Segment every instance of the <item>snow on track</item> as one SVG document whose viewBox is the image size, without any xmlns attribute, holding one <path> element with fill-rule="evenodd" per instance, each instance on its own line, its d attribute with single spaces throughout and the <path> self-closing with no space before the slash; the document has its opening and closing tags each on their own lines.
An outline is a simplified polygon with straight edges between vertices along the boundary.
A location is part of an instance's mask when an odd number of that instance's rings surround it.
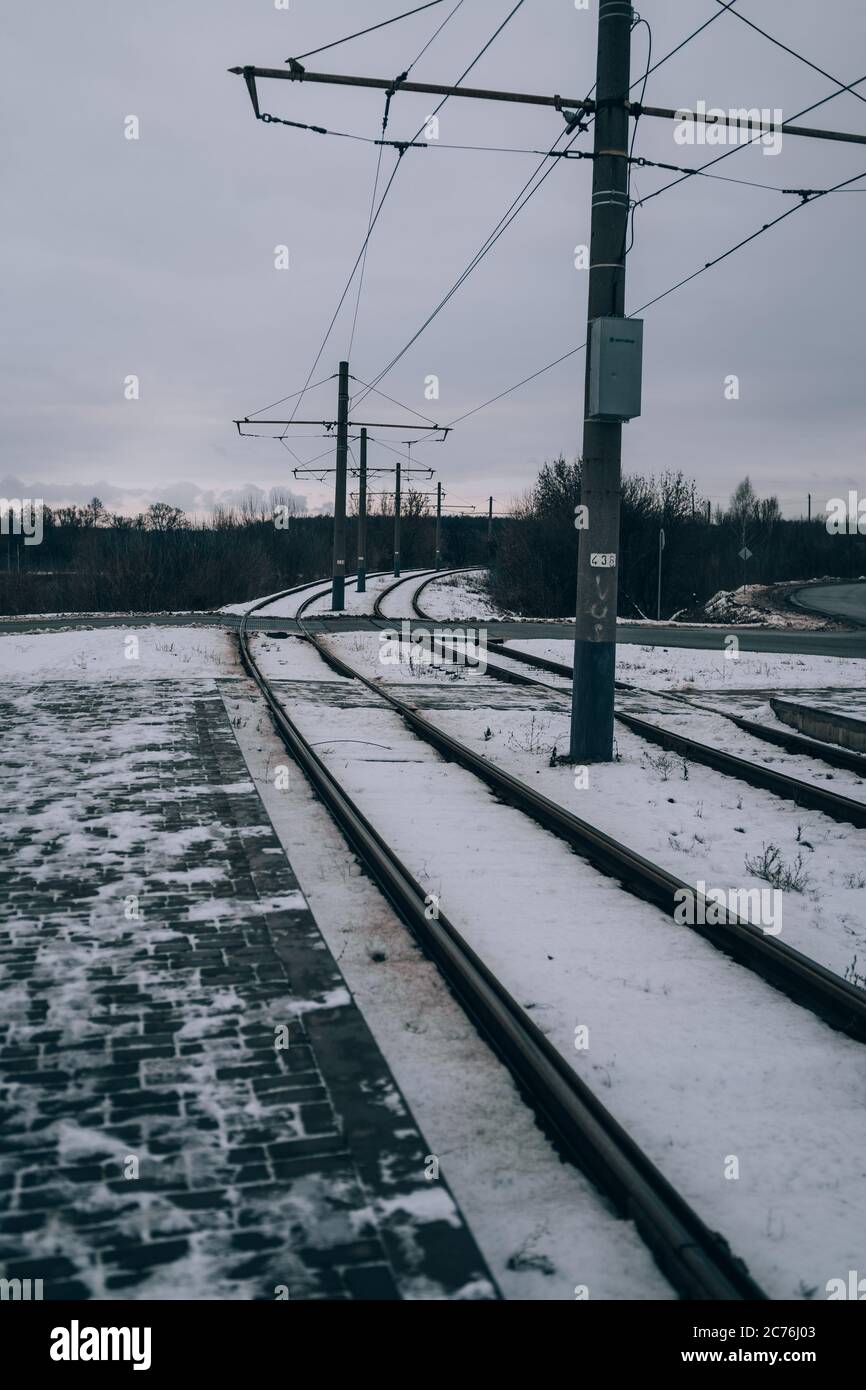
<svg viewBox="0 0 866 1390">
<path fill-rule="evenodd" d="M 412 603 L 412 599 L 424 576 L 432 572 L 428 570 L 420 570 L 411 572 L 405 575 L 400 583 L 392 577 L 390 582 L 396 586 L 393 593 L 383 600 L 381 607 L 381 616 L 391 618 L 416 618 Z"/>
<path fill-rule="evenodd" d="M 348 791 L 476 950 L 712 1228 L 722 1230 L 773 1298 L 802 1298 L 863 1259 L 858 1232 L 866 1187 L 862 1162 L 866 1136 L 861 1047 L 833 1031 L 704 942 L 590 867 L 559 840 L 495 798 L 471 774 L 442 760 L 390 711 L 352 701 L 350 709 L 304 700 L 296 692 L 290 712 Z M 587 1025 L 591 1044 L 586 1052 L 574 1051 L 575 1027 Z M 740 1178 L 724 1177 L 735 1157 Z"/>
<path fill-rule="evenodd" d="M 419 706 L 428 717 L 469 746 L 574 813 L 686 881 L 720 887 L 766 888 L 768 884 L 745 866 L 763 855 L 765 846 L 776 845 L 784 864 L 795 870 L 799 859 L 803 890 L 784 892 L 782 940 L 856 984 L 866 984 L 866 832 L 652 745 L 619 723 L 616 727 L 616 762 L 591 768 L 588 788 L 577 789 L 569 766 L 549 767 L 552 751 L 565 752 L 569 741 L 570 703 L 540 688 L 508 685 L 470 670 L 425 667 L 413 657 L 413 665 L 383 666 L 379 661 L 380 640 L 377 634 L 351 634 L 328 639 L 336 652 L 369 677 L 404 683 L 395 693 Z M 688 736 L 856 800 L 866 801 L 866 783 L 851 771 L 814 767 L 810 760 L 743 733 L 730 720 L 651 695 L 622 694 L 617 702 L 647 719 Z M 541 681 L 567 690 L 561 678 L 539 671 Z"/>
<path fill-rule="evenodd" d="M 682 692 L 735 691 L 752 689 L 866 685 L 866 659 L 760 652 L 741 649 L 737 659 L 726 658 L 724 650 L 655 646 L 620 643 L 617 648 L 617 679 L 647 688 Z M 574 643 L 570 640 L 521 640 L 505 643 L 530 655 L 538 655 L 571 666 Z"/>
<path fill-rule="evenodd" d="M 264 705 L 243 686 L 223 687 L 231 722 L 273 824 L 286 849 L 324 937 L 436 1156 L 493 1274 L 508 1299 L 572 1301 L 576 1285 L 587 1285 L 591 1299 L 667 1300 L 675 1297 L 631 1223 L 619 1218 L 583 1174 L 564 1162 L 540 1129 L 506 1068 L 487 1046 L 436 970 L 359 865 L 330 816 L 303 777 L 293 774 L 286 790 L 275 789 L 272 769 L 286 758 Z M 293 641 L 294 656 L 305 663 L 304 649 L 328 672 L 314 650 Z M 292 686 L 286 706 L 293 711 L 296 691 Z M 264 638 L 256 638 L 256 657 L 260 659 Z M 343 692 L 358 687 L 341 680 Z"/>
<path fill-rule="evenodd" d="M 393 574 L 389 572 L 382 575 L 368 576 L 365 593 L 359 594 L 356 589 L 354 580 L 346 585 L 344 613 L 356 615 L 372 615 L 374 603 L 377 597 L 395 581 Z M 332 611 L 330 605 L 330 589 L 306 610 L 305 616 L 316 617 L 328 614 Z M 412 571 L 409 578 L 425 573 L 425 571 Z M 407 608 L 406 617 L 411 609 Z"/>
<path fill-rule="evenodd" d="M 294 618 L 300 606 L 306 602 L 317 591 L 323 595 L 329 595 L 331 591 L 331 580 L 318 584 L 312 584 L 293 592 L 285 593 L 282 597 L 276 596 L 273 601 L 260 608 L 258 605 L 263 602 L 260 598 L 230 611 L 251 613 L 255 617 L 271 617 Z"/>
<path fill-rule="evenodd" d="M 457 621 L 471 619 L 490 621 L 499 619 L 514 620 L 516 615 L 496 607 L 492 602 L 486 590 L 487 578 L 486 572 L 469 572 L 445 575 L 425 587 L 419 598 L 419 605 L 423 612 L 438 621 Z"/>
</svg>

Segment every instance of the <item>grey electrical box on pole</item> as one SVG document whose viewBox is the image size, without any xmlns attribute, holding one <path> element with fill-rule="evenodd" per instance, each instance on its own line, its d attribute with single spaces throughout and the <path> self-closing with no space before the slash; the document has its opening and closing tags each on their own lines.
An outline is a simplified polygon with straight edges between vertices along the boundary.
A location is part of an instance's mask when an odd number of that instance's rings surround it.
<svg viewBox="0 0 866 1390">
<path fill-rule="evenodd" d="M 587 419 L 608 422 L 623 422 L 639 416 L 641 412 L 643 321 L 629 318 L 605 317 L 593 320 L 590 327 L 590 345 Z"/>
</svg>

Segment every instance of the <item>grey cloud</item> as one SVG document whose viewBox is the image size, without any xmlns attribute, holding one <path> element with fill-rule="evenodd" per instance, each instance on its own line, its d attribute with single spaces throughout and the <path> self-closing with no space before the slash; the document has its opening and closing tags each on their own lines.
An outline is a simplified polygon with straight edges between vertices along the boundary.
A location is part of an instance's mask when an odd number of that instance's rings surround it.
<svg viewBox="0 0 866 1390">
<path fill-rule="evenodd" d="M 39 487 L 56 500 L 173 500 L 187 508 L 294 484 L 292 460 L 275 442 L 239 439 L 230 421 L 301 387 L 366 231 L 377 149 L 254 121 L 243 82 L 225 69 L 251 61 L 269 66 L 383 17 L 375 0 L 299 0 L 287 11 L 215 0 L 146 7 L 94 0 L 86 6 L 51 6 L 52 42 L 45 45 L 45 7 L 19 5 L 8 41 L 1 103 L 21 134 L 4 155 L 3 253 L 15 272 L 5 285 L 3 461 L 29 496 Z M 647 312 L 644 414 L 624 431 L 624 466 L 649 471 L 682 466 L 714 500 L 726 497 L 745 472 L 796 513 L 808 490 L 837 492 L 853 473 L 862 478 L 862 194 L 852 192 L 816 202 Z M 440 376 L 436 417 L 450 421 L 584 340 L 586 277 L 573 268 L 573 248 L 588 239 L 590 162 L 558 162 L 539 192 L 381 386 L 404 406 L 370 395 L 361 417 L 388 422 L 431 413 L 423 379 Z M 429 148 L 406 153 L 372 239 L 351 358 L 354 375 L 368 381 L 412 335 L 462 270 L 530 175 L 534 157 Z M 579 452 L 584 357 L 579 353 L 531 385 L 461 423 L 446 445 L 420 445 L 416 457 L 439 469 L 446 488 L 477 503 L 520 493 L 542 458 Z M 627 267 L 630 312 L 779 214 L 791 201 L 778 193 L 695 177 L 639 208 Z M 650 77 L 645 100 L 655 105 L 780 106 L 787 116 L 828 94 L 833 85 L 727 14 Z M 593 86 L 596 13 L 549 1 L 525 5 L 472 73 L 477 85 L 580 96 Z M 763 0 L 759 22 L 847 82 L 866 39 L 866 7 L 856 1 Z M 556 112 L 451 99 L 440 113 L 441 143 L 546 149 L 562 126 Z M 717 172 L 785 187 L 820 187 L 866 168 L 862 150 L 789 138 L 777 159 L 742 149 Z M 260 86 L 264 111 L 365 136 L 379 135 L 384 101 L 379 93 L 272 82 Z M 413 59 L 439 23 L 434 10 L 316 58 L 323 69 L 393 77 Z M 420 80 L 453 81 L 507 13 L 506 0 L 479 0 L 462 8 L 414 70 Z M 643 0 L 656 60 L 716 8 Z M 676 146 L 671 123 L 642 118 L 635 153 L 661 162 L 691 164 L 715 152 Z M 865 130 L 863 103 L 848 93 L 806 118 L 818 125 Z M 314 377 L 330 378 L 349 345 L 355 303 L 352 290 Z M 410 137 L 430 111 L 427 99 L 402 93 L 392 101 L 389 134 Z M 332 382 L 304 400 L 301 418 L 332 419 L 336 392 Z M 311 460 L 328 446 L 307 427 L 290 432 L 297 457 Z M 638 167 L 632 195 L 643 199 L 673 176 Z M 328 506 L 329 484 L 304 481 L 311 509 Z M 121 383 L 129 372 L 141 377 L 141 400 L 124 402 Z M 722 383 L 730 372 L 741 377 L 740 402 L 725 402 Z M 133 112 L 142 122 L 139 142 L 123 139 L 123 119 Z M 290 246 L 292 270 L 274 270 L 274 246 Z M 633 73 L 643 70 L 646 34 L 634 36 Z M 381 168 L 388 179 L 397 156 L 386 149 Z"/>
<path fill-rule="evenodd" d="M 265 490 L 252 482 L 232 489 L 204 489 L 196 483 L 182 481 L 148 489 L 118 486 L 103 480 L 90 483 L 29 480 L 10 475 L 0 478 L 0 496 L 11 498 L 39 498 L 49 506 L 84 505 L 96 496 L 111 510 L 129 514 L 144 510 L 154 502 L 165 502 L 179 508 L 191 516 L 212 514 L 217 508 L 239 508 L 246 503 L 271 508 L 279 503 L 289 502 L 300 515 L 308 510 L 307 497 L 287 487 L 276 486 Z"/>
</svg>

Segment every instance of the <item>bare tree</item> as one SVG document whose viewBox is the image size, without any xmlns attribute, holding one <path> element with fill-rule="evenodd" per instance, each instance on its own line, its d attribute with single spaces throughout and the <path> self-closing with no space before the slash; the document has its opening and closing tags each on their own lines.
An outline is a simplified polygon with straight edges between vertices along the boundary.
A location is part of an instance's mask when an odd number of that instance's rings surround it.
<svg viewBox="0 0 866 1390">
<path fill-rule="evenodd" d="M 146 523 L 147 529 L 161 533 L 180 530 L 185 528 L 187 524 L 185 513 L 180 509 L 163 502 L 157 502 L 149 506 L 146 515 Z"/>
</svg>

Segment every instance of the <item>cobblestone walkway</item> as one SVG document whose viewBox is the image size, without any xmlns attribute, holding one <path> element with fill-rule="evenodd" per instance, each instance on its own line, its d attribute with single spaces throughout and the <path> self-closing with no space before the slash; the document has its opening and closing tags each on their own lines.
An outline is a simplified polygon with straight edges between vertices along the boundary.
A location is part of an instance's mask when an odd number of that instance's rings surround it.
<svg viewBox="0 0 866 1390">
<path fill-rule="evenodd" d="M 114 685 L 57 681 L 31 686 L 0 684 L 0 725 L 4 730 L 4 863 L 0 921 L 0 1265 L 4 1279 L 42 1279 L 45 1298 L 329 1299 L 490 1298 L 498 1296 L 445 1183 L 425 1180 L 425 1145 L 306 905 L 247 771 L 215 682 L 158 681 Z"/>
</svg>

